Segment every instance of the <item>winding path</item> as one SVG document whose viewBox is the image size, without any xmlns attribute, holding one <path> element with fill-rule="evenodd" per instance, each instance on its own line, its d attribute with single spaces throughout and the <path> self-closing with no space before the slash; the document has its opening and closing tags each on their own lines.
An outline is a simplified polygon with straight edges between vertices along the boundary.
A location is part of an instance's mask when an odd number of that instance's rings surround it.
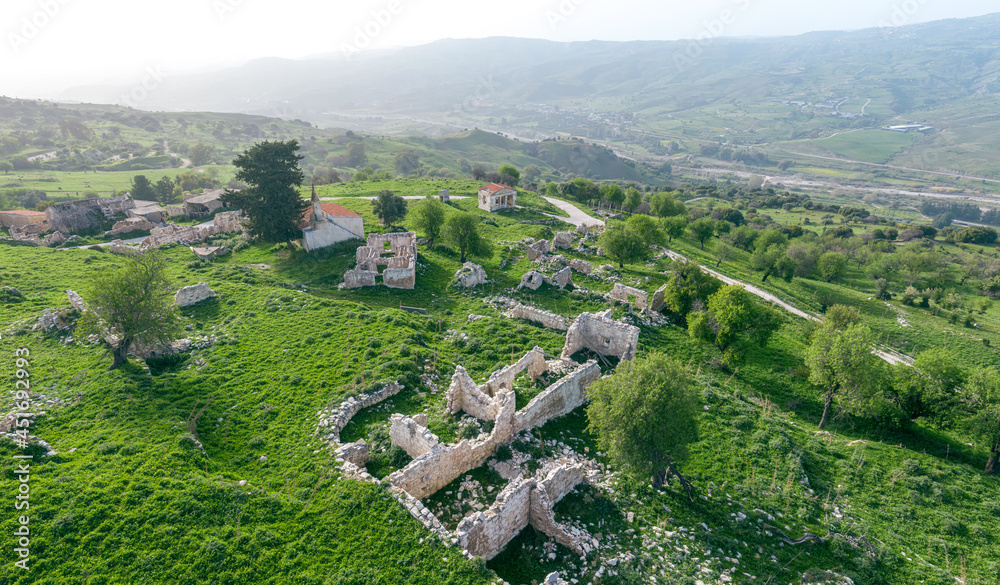
<svg viewBox="0 0 1000 585">
<path fill-rule="evenodd" d="M 548 197 L 542 197 L 549 203 L 569 214 L 569 218 L 553 215 L 555 214 L 543 214 L 551 217 L 556 218 L 579 227 L 584 225 L 593 226 L 603 226 L 604 222 L 591 216 L 577 208 L 577 207 L 565 201 Z"/>
</svg>

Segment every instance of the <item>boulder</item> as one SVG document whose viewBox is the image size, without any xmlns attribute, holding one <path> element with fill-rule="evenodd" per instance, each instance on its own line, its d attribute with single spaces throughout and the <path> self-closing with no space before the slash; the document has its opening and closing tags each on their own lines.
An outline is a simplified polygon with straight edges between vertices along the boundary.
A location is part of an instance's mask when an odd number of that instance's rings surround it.
<svg viewBox="0 0 1000 585">
<path fill-rule="evenodd" d="M 181 288 L 175 295 L 175 304 L 179 307 L 185 307 L 194 305 L 216 296 L 215 292 L 209 288 L 208 284 L 203 282 L 196 285 Z"/>
</svg>

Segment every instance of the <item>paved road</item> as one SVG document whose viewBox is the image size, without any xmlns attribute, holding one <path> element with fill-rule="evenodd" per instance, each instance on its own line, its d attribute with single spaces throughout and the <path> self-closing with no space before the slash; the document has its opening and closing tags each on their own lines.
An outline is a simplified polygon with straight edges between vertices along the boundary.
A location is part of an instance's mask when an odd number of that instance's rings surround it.
<svg viewBox="0 0 1000 585">
<path fill-rule="evenodd" d="M 542 197 L 549 203 L 559 208 L 563 211 L 569 214 L 569 217 L 563 217 L 552 214 L 544 214 L 546 215 L 572 224 L 578 227 L 583 225 L 594 226 L 603 226 L 605 222 L 589 215 L 568 202 L 557 199 L 546 197 Z"/>
<path fill-rule="evenodd" d="M 821 322 L 822 318 L 817 315 L 803 311 L 783 301 L 774 295 L 754 286 L 726 276 L 702 265 L 702 271 L 718 279 L 728 285 L 742 286 L 748 292 L 779 306 L 794 315 L 816 322 Z M 912 358 L 885 346 L 879 346 L 873 350 L 873 353 L 885 361 L 893 365 L 902 364 L 911 366 L 915 363 Z M 687 261 L 685 257 L 672 251 L 667 251 L 668 256 L 672 258 Z"/>
</svg>

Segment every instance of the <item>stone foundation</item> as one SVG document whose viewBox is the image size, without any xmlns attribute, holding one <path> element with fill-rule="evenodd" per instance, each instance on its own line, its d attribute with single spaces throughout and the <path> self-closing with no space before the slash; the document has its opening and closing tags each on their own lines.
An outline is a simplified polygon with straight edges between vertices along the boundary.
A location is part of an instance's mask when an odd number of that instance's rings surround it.
<svg viewBox="0 0 1000 585">
<path fill-rule="evenodd" d="M 356 252 L 356 269 L 346 273 L 342 288 L 351 289 L 377 285 L 378 276 L 381 276 L 383 284 L 388 288 L 403 289 L 414 289 L 416 272 L 416 234 L 412 232 L 381 235 L 370 234 L 365 245 L 358 248 Z M 386 267 L 380 275 L 378 268 L 382 266 Z"/>
</svg>

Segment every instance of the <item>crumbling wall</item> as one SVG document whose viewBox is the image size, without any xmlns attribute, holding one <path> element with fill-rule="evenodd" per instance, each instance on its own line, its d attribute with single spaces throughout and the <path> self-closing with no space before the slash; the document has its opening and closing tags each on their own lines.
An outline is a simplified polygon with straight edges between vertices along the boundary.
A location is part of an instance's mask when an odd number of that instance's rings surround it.
<svg viewBox="0 0 1000 585">
<path fill-rule="evenodd" d="M 456 272 L 455 276 L 459 287 L 466 288 L 471 288 L 488 282 L 488 277 L 483 267 L 474 263 L 468 262 L 463 265 L 463 268 Z"/>
<path fill-rule="evenodd" d="M 525 274 L 522 278 L 521 282 L 518 287 L 518 289 L 524 288 L 526 287 L 532 290 L 537 290 L 546 280 L 543 274 L 533 270 Z"/>
<path fill-rule="evenodd" d="M 403 390 L 403 386 L 397 382 L 394 382 L 373 393 L 348 398 L 335 409 L 328 411 L 320 411 L 320 421 L 317 430 L 327 433 L 327 440 L 334 443 L 340 444 L 340 434 L 351 418 L 361 410 L 379 403 L 397 394 Z"/>
<path fill-rule="evenodd" d="M 378 275 L 375 271 L 358 269 L 352 270 L 346 272 L 344 278 L 344 289 L 353 289 L 372 286 L 376 286 L 376 278 Z"/>
<path fill-rule="evenodd" d="M 548 254 L 551 248 L 548 240 L 540 240 L 527 246 L 527 253 L 530 261 L 534 261 L 539 259 L 539 258 Z"/>
<path fill-rule="evenodd" d="M 567 331 L 569 326 L 564 318 L 554 313 L 517 303 L 511 306 L 503 313 L 506 317 L 514 319 L 522 319 L 538 323 L 548 328 L 563 331 Z"/>
<path fill-rule="evenodd" d="M 571 466 L 561 465 L 555 469 L 542 481 L 533 478 L 516 480 L 507 486 L 498 496 L 494 504 L 488 510 L 471 515 L 460 523 L 456 532 L 460 545 L 473 555 L 489 560 L 499 554 L 515 536 L 530 524 L 538 530 L 579 554 L 585 554 L 580 540 L 555 521 L 553 506 L 577 484 L 561 492 L 547 489 L 546 484 L 554 482 L 562 484 L 576 478 L 578 483 L 586 480 L 586 474 L 582 466 Z M 558 498 L 551 497 L 554 491 Z"/>
<path fill-rule="evenodd" d="M 592 264 L 587 261 L 578 259 L 574 259 L 569 263 L 572 269 L 587 275 L 590 275 L 592 272 Z"/>
<path fill-rule="evenodd" d="M 493 455 L 499 446 L 507 443 L 512 439 L 514 432 L 513 424 L 515 404 L 514 393 L 505 393 L 497 396 L 499 408 L 493 431 L 485 440 L 463 440 L 457 444 L 448 446 L 438 445 L 428 452 L 416 458 L 404 468 L 395 472 L 389 476 L 390 483 L 419 499 L 430 496 L 464 473 L 482 465 Z"/>
<path fill-rule="evenodd" d="M 586 402 L 586 388 L 601 376 L 601 370 L 596 361 L 591 361 L 565 376 L 531 400 L 524 408 L 516 413 L 514 424 L 518 432 L 535 428 L 543 425 L 548 421 L 568 414 Z"/>
<path fill-rule="evenodd" d="M 118 214 L 124 214 L 130 209 L 135 208 L 135 202 L 127 195 L 122 196 L 105 198 L 96 198 L 60 203 L 49 206 L 45 210 L 50 228 L 65 233 L 89 228 L 97 224 L 97 220 L 101 217 L 111 218 Z"/>
<path fill-rule="evenodd" d="M 356 269 L 346 273 L 343 288 L 350 289 L 376 285 L 380 266 L 386 267 L 381 275 L 383 284 L 389 288 L 404 289 L 415 289 L 416 263 L 417 254 L 416 245 L 416 234 L 412 232 L 380 235 L 370 234 L 365 245 L 356 249 Z"/>
<path fill-rule="evenodd" d="M 654 312 L 661 312 L 665 303 L 665 293 L 669 285 L 664 285 L 655 291 L 650 306 L 650 310 Z"/>
<path fill-rule="evenodd" d="M 568 266 L 558 272 L 549 279 L 546 279 L 546 282 L 561 289 L 565 288 L 567 286 L 572 285 L 572 269 Z"/>
<path fill-rule="evenodd" d="M 517 376 L 526 371 L 531 379 L 535 380 L 548 369 L 545 359 L 545 353 L 540 347 L 536 346 L 516 363 L 508 366 L 492 374 L 487 382 L 478 388 L 483 394 L 494 397 L 501 392 L 513 390 L 513 384 Z"/>
<path fill-rule="evenodd" d="M 492 396 L 483 393 L 465 369 L 458 365 L 447 394 L 447 408 L 449 413 L 454 414 L 463 411 L 472 416 L 485 421 L 491 421 L 496 419 L 498 412 L 498 404 L 494 401 Z"/>
<path fill-rule="evenodd" d="M 573 234 L 566 232 L 557 232 L 552 241 L 553 248 L 568 249 L 572 248 L 573 240 Z"/>
<path fill-rule="evenodd" d="M 634 305 L 637 310 L 644 310 L 648 305 L 648 293 L 640 289 L 626 286 L 620 283 L 616 283 L 610 295 L 613 299 L 629 303 L 629 297 L 634 297 L 635 301 Z"/>
<path fill-rule="evenodd" d="M 414 458 L 418 457 L 430 451 L 440 443 L 440 439 L 425 426 L 412 419 L 401 414 L 395 414 L 390 417 L 391 424 L 389 433 L 392 444 L 401 448 Z"/>
<path fill-rule="evenodd" d="M 622 360 L 632 360 L 636 354 L 639 332 L 638 328 L 619 321 L 615 321 L 603 315 L 597 315 L 589 313 L 582 313 L 574 322 L 568 331 L 565 345 L 561 357 L 568 359 L 579 350 L 587 348 L 603 355 L 615 356 Z"/>
</svg>

